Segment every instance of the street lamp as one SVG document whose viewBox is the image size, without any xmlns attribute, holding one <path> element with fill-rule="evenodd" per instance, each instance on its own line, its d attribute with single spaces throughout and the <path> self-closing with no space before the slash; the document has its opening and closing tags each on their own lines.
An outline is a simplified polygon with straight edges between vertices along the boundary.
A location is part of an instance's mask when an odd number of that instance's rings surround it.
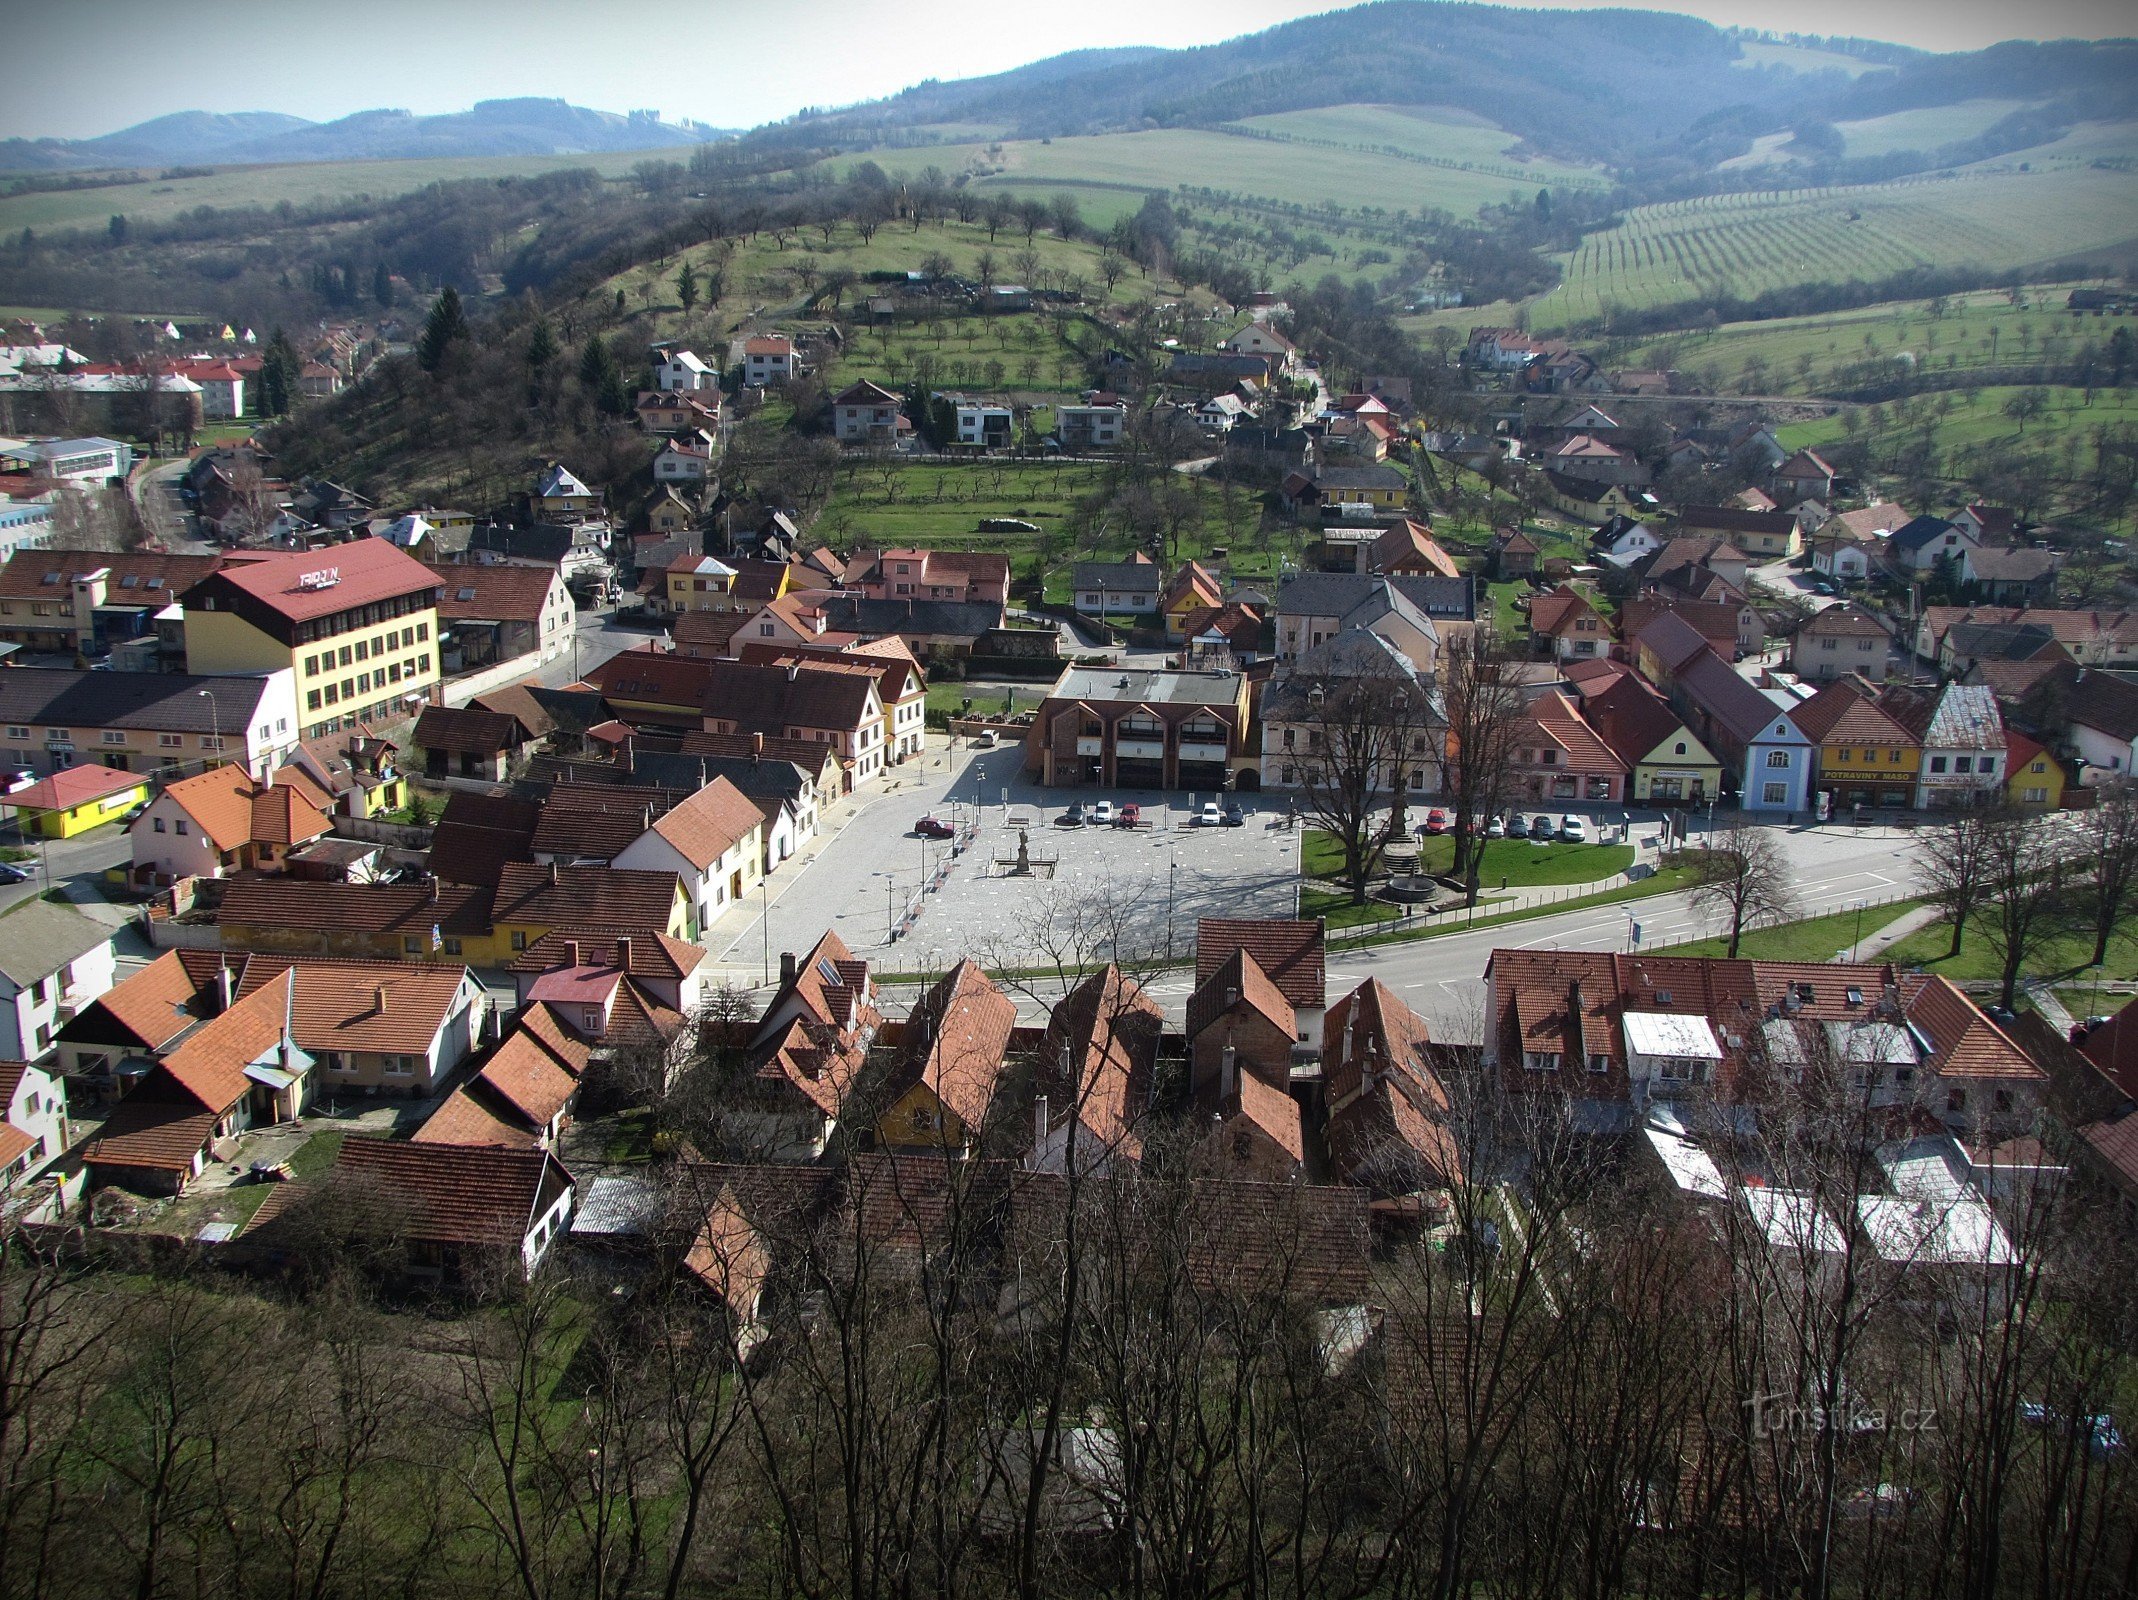
<svg viewBox="0 0 2138 1600">
<path fill-rule="evenodd" d="M 211 730 L 210 750 L 214 758 L 214 765 L 221 765 L 221 740 L 219 726 L 218 709 L 212 692 L 204 688 L 195 691 L 197 696 L 208 701 Z"/>
</svg>

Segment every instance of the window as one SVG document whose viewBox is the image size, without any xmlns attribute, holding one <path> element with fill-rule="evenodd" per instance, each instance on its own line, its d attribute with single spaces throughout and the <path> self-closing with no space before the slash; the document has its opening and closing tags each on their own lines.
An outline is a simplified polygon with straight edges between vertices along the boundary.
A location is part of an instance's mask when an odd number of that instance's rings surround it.
<svg viewBox="0 0 2138 1600">
<path fill-rule="evenodd" d="M 1680 741 L 1675 744 L 1673 752 L 1677 755 L 1682 756 L 1687 754 L 1687 746 L 1685 742 Z"/>
<path fill-rule="evenodd" d="M 122 745 L 126 743 L 127 736 L 123 731 L 113 730 L 104 730 L 101 736 L 103 743 L 107 745 Z"/>
<path fill-rule="evenodd" d="M 1853 747 L 1840 747 L 1836 753 L 1836 759 L 1838 763 L 1847 764 L 1853 759 Z"/>
<path fill-rule="evenodd" d="M 321 710 L 322 700 L 322 695 L 320 690 L 315 688 L 308 691 L 307 696 L 307 710 L 316 711 Z"/>
<path fill-rule="evenodd" d="M 1766 757 L 1766 766 L 1770 769 L 1785 769 L 1791 765 L 1791 755 L 1786 751 L 1775 750 L 1768 753 Z"/>
<path fill-rule="evenodd" d="M 404 936 L 403 943 L 404 954 L 415 955 L 422 953 L 423 941 L 415 936 Z"/>
<path fill-rule="evenodd" d="M 446 954 L 456 956 L 462 954 L 462 941 L 456 936 L 446 936 L 443 940 L 443 947 Z"/>
<path fill-rule="evenodd" d="M 527 937 L 524 930 L 513 930 L 510 939 L 511 950 L 517 951 L 524 951 L 527 947 Z"/>
<path fill-rule="evenodd" d="M 1820 648 L 1824 651 L 1833 651 L 1837 649 L 1838 641 L 1832 638 L 1824 638 L 1819 641 Z"/>
<path fill-rule="evenodd" d="M 1965 756 L 1953 758 L 1953 771 L 1958 774 L 1967 774 L 1971 772 L 1973 767 L 1973 758 Z"/>
<path fill-rule="evenodd" d="M 1994 1101 L 1995 1109 L 2000 1112 L 2010 1112 L 2013 1108 L 2013 1096 L 2009 1090 L 1999 1089 L 1994 1092 Z"/>
<path fill-rule="evenodd" d="M 348 645 L 342 645 L 339 650 L 339 658 L 338 665 L 346 667 L 353 664 L 353 648 Z"/>
<path fill-rule="evenodd" d="M 160 834 L 167 832 L 165 819 L 158 817 L 153 820 L 153 832 Z"/>
<path fill-rule="evenodd" d="M 186 836 L 189 832 L 189 827 L 186 819 L 180 818 L 175 821 L 174 831 L 177 836 Z"/>
<path fill-rule="evenodd" d="M 1947 761 L 1945 757 L 1937 756 L 1930 759 L 1930 769 L 1933 774 L 1943 774 L 1947 769 Z"/>
<path fill-rule="evenodd" d="M 1886 760 L 1889 765 L 1900 765 L 1903 758 L 1903 751 L 1897 747 L 1888 749 L 1886 753 Z"/>
<path fill-rule="evenodd" d="M 1953 1089 L 1948 1092 L 1947 1101 L 1947 1112 L 1963 1112 L 1966 1108 L 1967 1098 L 1965 1089 Z"/>
<path fill-rule="evenodd" d="M 1764 785 L 1763 796 L 1764 803 L 1770 805 L 1779 805 L 1786 804 L 1787 798 L 1785 783 L 1770 782 Z"/>
<path fill-rule="evenodd" d="M 1535 1071 L 1556 1072 L 1560 1069 L 1561 1055 L 1557 1051 L 1526 1051 L 1523 1056 L 1526 1070 Z"/>
<path fill-rule="evenodd" d="M 591 1009 L 587 1009 L 582 1011 L 582 1031 L 590 1034 L 599 1032 L 601 1027 L 601 1015 L 599 1011 Z"/>
<path fill-rule="evenodd" d="M 218 735 L 211 734 L 200 736 L 200 747 L 205 751 L 220 751 L 223 746 L 223 739 Z"/>
<path fill-rule="evenodd" d="M 395 1054 L 385 1057 L 385 1069 L 390 1075 L 411 1075 L 415 1070 L 417 1058 L 406 1054 Z"/>
<path fill-rule="evenodd" d="M 1603 1073 L 1608 1072 L 1610 1063 L 1608 1055 L 1600 1052 L 1590 1052 L 1587 1057 L 1587 1070 L 1592 1073 Z"/>
<path fill-rule="evenodd" d="M 369 646 L 368 641 L 359 638 L 354 645 L 355 659 L 360 662 L 369 658 Z"/>
<path fill-rule="evenodd" d="M 11 726 L 6 730 L 9 738 L 19 740 L 26 740 L 31 737 L 30 730 L 27 726 Z M 2035 769 L 2038 772 L 2041 768 L 2038 763 Z"/>
</svg>

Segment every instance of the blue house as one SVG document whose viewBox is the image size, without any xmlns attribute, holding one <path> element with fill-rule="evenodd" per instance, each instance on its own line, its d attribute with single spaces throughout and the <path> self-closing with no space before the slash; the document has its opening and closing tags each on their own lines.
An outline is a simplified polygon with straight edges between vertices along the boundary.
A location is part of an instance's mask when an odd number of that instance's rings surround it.
<svg viewBox="0 0 2138 1600">
<path fill-rule="evenodd" d="M 1723 764 L 1725 789 L 1735 788 L 1740 805 L 1747 811 L 1784 813 L 1808 810 L 1816 750 L 1812 740 L 1798 728 L 1790 714 L 1797 702 L 1786 691 L 1758 689 L 1712 651 L 1705 649 L 1674 672 L 1669 695 L 1679 713 Z"/>
</svg>

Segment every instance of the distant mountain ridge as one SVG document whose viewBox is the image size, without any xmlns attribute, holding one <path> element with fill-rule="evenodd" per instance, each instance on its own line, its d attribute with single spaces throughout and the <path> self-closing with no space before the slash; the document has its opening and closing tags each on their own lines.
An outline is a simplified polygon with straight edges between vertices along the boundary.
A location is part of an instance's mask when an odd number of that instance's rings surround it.
<svg viewBox="0 0 2138 1600">
<path fill-rule="evenodd" d="M 529 97 L 483 101 L 463 112 L 421 116 L 395 109 L 368 110 L 323 123 L 275 113 L 177 112 L 99 137 L 80 140 L 18 138 L 0 141 L 0 171 L 74 171 L 113 167 L 314 162 L 441 157 L 555 155 L 674 146 L 725 137 L 726 132 L 693 122 L 669 123 L 650 111 L 621 115 L 575 106 L 561 99 Z"/>
</svg>

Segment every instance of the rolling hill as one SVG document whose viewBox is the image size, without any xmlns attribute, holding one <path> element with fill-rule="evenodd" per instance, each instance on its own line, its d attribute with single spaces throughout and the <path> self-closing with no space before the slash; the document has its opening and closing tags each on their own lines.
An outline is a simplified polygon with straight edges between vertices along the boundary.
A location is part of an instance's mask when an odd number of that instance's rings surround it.
<svg viewBox="0 0 2138 1600">
<path fill-rule="evenodd" d="M 0 171 L 51 171 L 204 164 L 268 164 L 594 153 L 682 145 L 723 136 L 719 131 L 694 123 L 668 124 L 649 112 L 621 115 L 574 106 L 560 99 L 523 98 L 480 102 L 466 112 L 424 116 L 388 109 L 364 111 L 323 124 L 272 113 L 176 113 L 89 140 L 0 140 Z"/>
</svg>

